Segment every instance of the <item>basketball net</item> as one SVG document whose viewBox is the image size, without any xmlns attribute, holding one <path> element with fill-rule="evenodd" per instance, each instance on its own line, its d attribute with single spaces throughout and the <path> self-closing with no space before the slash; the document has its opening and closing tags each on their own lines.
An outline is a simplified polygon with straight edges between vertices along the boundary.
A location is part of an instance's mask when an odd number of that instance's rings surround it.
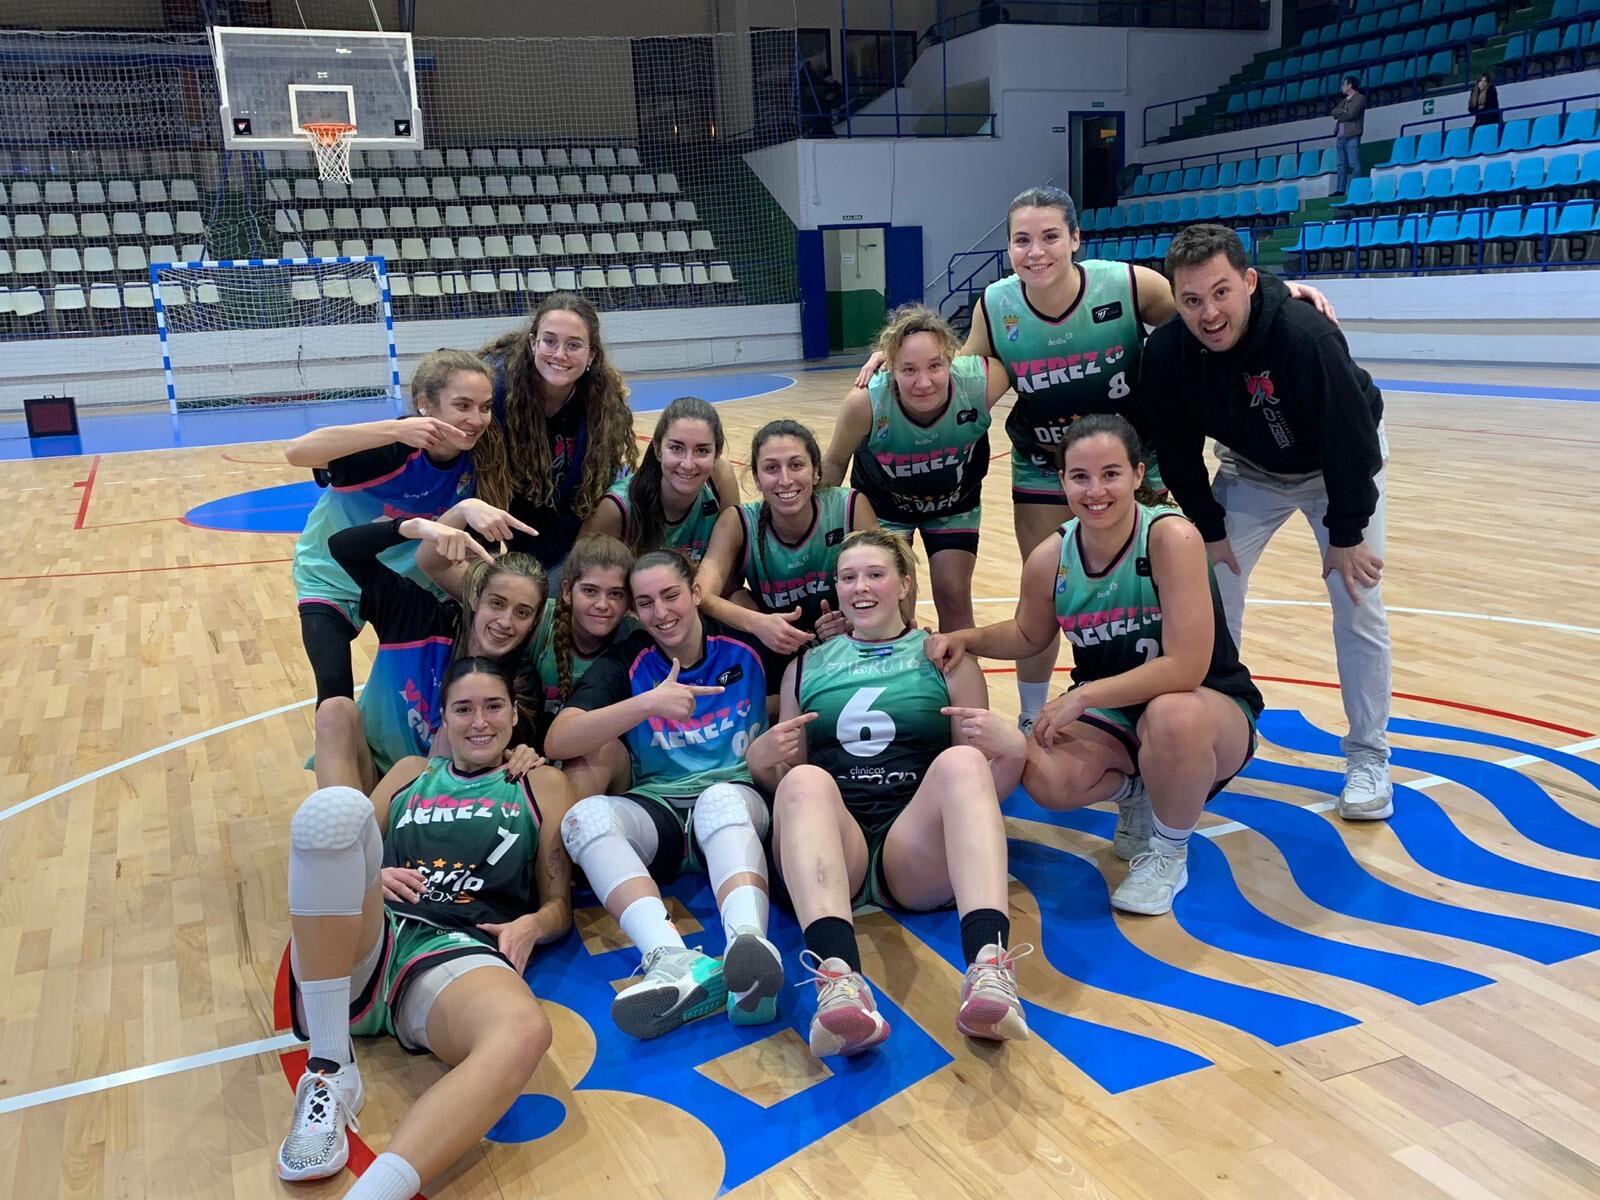
<svg viewBox="0 0 1600 1200">
<path fill-rule="evenodd" d="M 320 179 L 337 181 L 347 184 L 352 182 L 350 171 L 350 155 L 351 143 L 358 129 L 354 124 L 327 122 L 302 124 L 302 132 L 310 143 L 315 155 Z"/>
</svg>

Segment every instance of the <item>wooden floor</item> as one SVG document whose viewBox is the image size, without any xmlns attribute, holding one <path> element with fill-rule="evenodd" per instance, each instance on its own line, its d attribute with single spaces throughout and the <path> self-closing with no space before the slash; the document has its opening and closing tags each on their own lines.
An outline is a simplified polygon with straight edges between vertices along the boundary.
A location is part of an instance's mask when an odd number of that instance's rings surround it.
<svg viewBox="0 0 1600 1200">
<path fill-rule="evenodd" d="M 646 1047 L 626 1044 L 604 1018 L 608 978 L 627 974 L 612 925 L 597 909 L 579 912 L 582 934 L 536 962 L 533 981 L 555 1023 L 556 1043 L 516 1121 L 428 1193 L 440 1197 L 711 1197 L 727 1186 L 749 1197 L 1050 1196 L 1579 1200 L 1600 1195 L 1600 629 L 1593 602 L 1600 547 L 1593 521 L 1600 405 L 1391 391 L 1388 571 L 1395 656 L 1396 779 L 1409 782 L 1392 825 L 1345 825 L 1316 808 L 1338 764 L 1318 732 L 1342 729 L 1325 601 L 1308 530 L 1292 526 L 1273 544 L 1254 581 L 1243 654 L 1275 711 L 1257 773 L 1237 781 L 1207 818 L 1213 836 L 1175 919 L 1111 918 L 1102 881 L 1121 879 L 1098 819 L 1063 826 L 1023 808 L 1012 821 L 1015 937 L 1041 946 L 1020 968 L 1037 1038 L 996 1051 L 956 1037 L 948 926 L 875 914 L 862 921 L 868 973 L 894 1011 L 895 1034 L 874 1061 L 816 1066 L 789 1022 L 735 1034 L 718 1018 Z M 287 934 L 284 854 L 289 814 L 310 787 L 311 679 L 299 642 L 289 567 L 291 536 L 213 532 L 179 523 L 194 504 L 301 479 L 269 444 L 5 464 L 0 499 L 17 517 L 0 553 L 9 618 L 0 634 L 0 765 L 0 1197 L 118 1199 L 342 1196 L 351 1177 L 293 1189 L 276 1181 L 272 1158 L 292 1106 L 273 994 Z M 794 388 L 721 406 L 735 458 L 766 418 L 798 415 L 825 436 L 847 375 L 797 372 Z M 381 1042 L 361 1049 L 368 1086 L 362 1141 L 380 1151 L 409 1100 L 439 1069 Z M 979 620 L 1005 615 L 1018 577 L 1003 459 L 987 483 Z M 994 674 L 994 707 L 1015 712 L 1010 676 Z M 702 893 L 679 896 L 714 931 Z"/>
</svg>

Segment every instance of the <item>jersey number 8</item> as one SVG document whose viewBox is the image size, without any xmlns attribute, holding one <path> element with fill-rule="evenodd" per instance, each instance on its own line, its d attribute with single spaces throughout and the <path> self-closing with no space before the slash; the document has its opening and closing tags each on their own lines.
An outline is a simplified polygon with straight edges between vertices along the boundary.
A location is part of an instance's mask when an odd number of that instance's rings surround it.
<svg viewBox="0 0 1600 1200">
<path fill-rule="evenodd" d="M 877 757 L 893 742 L 896 734 L 896 725 L 887 711 L 873 709 L 871 705 L 886 690 L 880 687 L 859 688 L 840 712 L 836 726 L 836 736 L 841 746 L 853 756 L 867 758 Z"/>
</svg>

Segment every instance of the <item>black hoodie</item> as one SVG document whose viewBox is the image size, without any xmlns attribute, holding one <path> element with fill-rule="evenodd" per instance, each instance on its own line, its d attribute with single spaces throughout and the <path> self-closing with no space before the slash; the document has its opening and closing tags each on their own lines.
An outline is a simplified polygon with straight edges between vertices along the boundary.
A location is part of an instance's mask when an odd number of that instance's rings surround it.
<svg viewBox="0 0 1600 1200">
<path fill-rule="evenodd" d="M 1368 373 L 1353 362 L 1342 333 L 1308 303 L 1292 301 L 1286 284 L 1263 271 L 1252 299 L 1249 327 L 1238 345 L 1226 352 L 1210 353 L 1176 315 L 1152 333 L 1143 350 L 1141 389 L 1156 438 L 1161 477 L 1208 543 L 1226 538 L 1223 508 L 1214 497 L 1202 454 L 1207 435 L 1268 474 L 1290 476 L 1323 475 L 1329 503 L 1324 520 L 1332 547 L 1357 546 L 1378 499 L 1374 476 L 1383 466 L 1377 427 L 1383 412 L 1382 396 Z"/>
</svg>

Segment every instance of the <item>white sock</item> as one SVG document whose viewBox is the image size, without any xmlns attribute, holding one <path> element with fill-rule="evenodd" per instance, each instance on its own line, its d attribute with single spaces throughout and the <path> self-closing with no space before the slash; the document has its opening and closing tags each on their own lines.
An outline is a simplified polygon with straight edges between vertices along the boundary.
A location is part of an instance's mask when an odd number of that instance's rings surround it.
<svg viewBox="0 0 1600 1200">
<path fill-rule="evenodd" d="M 747 884 L 734 888 L 720 904 L 721 919 L 725 930 L 729 935 L 742 928 L 752 928 L 763 935 L 766 931 L 769 909 L 769 894 L 761 888 Z"/>
<path fill-rule="evenodd" d="M 392 1153 L 384 1152 L 377 1157 L 346 1195 L 345 1200 L 409 1200 L 420 1191 L 421 1181 L 415 1169 L 402 1158 Z"/>
<path fill-rule="evenodd" d="M 1027 682 L 1019 679 L 1017 685 L 1021 709 L 1020 716 L 1025 719 L 1036 718 L 1039 712 L 1048 700 L 1049 682 Z"/>
<path fill-rule="evenodd" d="M 349 976 L 336 979 L 299 982 L 302 1015 L 310 1040 L 310 1057 L 323 1059 L 345 1065 L 353 1061 L 349 1034 L 351 986 Z"/>
<path fill-rule="evenodd" d="M 685 944 L 668 917 L 666 908 L 660 896 L 645 896 L 631 903 L 620 917 L 619 923 L 625 935 L 644 956 L 660 946 L 683 948 Z"/>
<path fill-rule="evenodd" d="M 1187 845 L 1195 827 L 1191 826 L 1183 829 L 1178 829 L 1165 825 L 1158 816 L 1153 816 L 1153 834 L 1171 854 L 1186 854 Z"/>
</svg>

